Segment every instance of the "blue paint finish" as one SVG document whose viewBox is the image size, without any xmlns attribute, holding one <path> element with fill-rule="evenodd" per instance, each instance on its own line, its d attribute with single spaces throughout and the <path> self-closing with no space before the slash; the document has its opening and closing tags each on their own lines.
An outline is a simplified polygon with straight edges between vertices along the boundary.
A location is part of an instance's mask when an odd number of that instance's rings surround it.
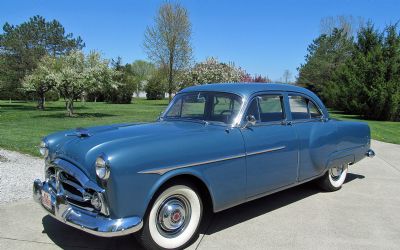
<svg viewBox="0 0 400 250">
<path fill-rule="evenodd" d="M 292 126 L 297 134 L 299 146 L 299 179 L 300 181 L 308 179 L 325 171 L 326 167 L 326 159 L 328 159 L 330 154 L 335 151 L 337 146 L 335 142 L 337 138 L 336 122 L 329 121 L 325 122 L 318 120 L 314 120 L 306 122 L 296 122 L 294 121 Z"/>
<path fill-rule="evenodd" d="M 50 152 L 49 161 L 53 162 L 57 159 L 63 159 L 80 169 L 91 180 L 106 190 L 105 194 L 109 205 L 111 219 L 134 216 L 143 217 L 154 195 L 163 184 L 172 178 L 182 175 L 191 175 L 202 181 L 210 192 L 214 211 L 219 211 L 244 202 L 252 197 L 268 193 L 272 191 L 319 175 L 334 165 L 358 161 L 365 157 L 365 152 L 370 148 L 370 131 L 367 124 L 355 122 L 343 122 L 330 119 L 327 110 L 318 97 L 310 91 L 296 86 L 281 84 L 243 84 L 212 84 L 186 88 L 178 93 L 217 91 L 231 93 L 241 96 L 245 105 L 243 111 L 252 97 L 264 93 L 280 93 L 284 98 L 284 109 L 286 118 L 284 122 L 260 124 L 246 128 L 240 128 L 244 123 L 244 117 L 239 127 L 221 123 L 205 123 L 196 121 L 172 120 L 158 121 L 153 123 L 137 124 L 131 123 L 87 128 L 88 137 L 80 137 L 76 130 L 63 131 L 45 137 Z M 313 100 L 320 107 L 325 119 L 302 122 L 292 120 L 288 99 L 288 93 L 297 93 Z M 102 154 L 106 154 L 110 163 L 111 174 L 107 184 L 99 181 L 95 173 L 95 159 Z M 156 173 L 164 169 L 169 169 L 164 172 Z"/>
<path fill-rule="evenodd" d="M 254 126 L 242 130 L 243 135 L 246 145 L 246 153 L 256 152 L 269 149 L 273 150 L 277 148 L 283 147 L 285 148 L 274 151 L 247 156 L 247 196 L 251 197 L 270 190 L 295 183 L 297 180 L 297 156 L 298 146 L 294 129 L 292 127 L 279 124 L 268 124 L 264 125 Z"/>
</svg>

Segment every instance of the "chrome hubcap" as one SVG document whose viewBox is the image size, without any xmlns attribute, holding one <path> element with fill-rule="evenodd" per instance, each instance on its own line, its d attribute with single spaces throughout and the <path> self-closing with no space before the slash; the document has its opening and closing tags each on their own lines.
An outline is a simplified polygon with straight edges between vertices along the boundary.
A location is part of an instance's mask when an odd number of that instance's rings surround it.
<svg viewBox="0 0 400 250">
<path fill-rule="evenodd" d="M 160 206 L 157 213 L 157 221 L 156 223 L 158 231 L 164 236 L 169 238 L 174 237 L 178 235 L 183 232 L 187 225 L 190 220 L 191 212 L 190 204 L 188 200 L 184 196 L 180 195 L 173 195 L 175 196 L 168 197 Z"/>
<path fill-rule="evenodd" d="M 341 166 L 334 167 L 330 169 L 330 174 L 333 180 L 335 180 L 339 179 L 342 174 L 344 170 L 344 165 L 339 165 Z"/>
</svg>

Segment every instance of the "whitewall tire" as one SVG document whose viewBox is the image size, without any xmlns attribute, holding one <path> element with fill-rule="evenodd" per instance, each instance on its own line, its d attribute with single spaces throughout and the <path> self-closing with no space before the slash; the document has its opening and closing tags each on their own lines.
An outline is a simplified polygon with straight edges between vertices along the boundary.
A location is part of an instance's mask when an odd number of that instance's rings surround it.
<svg viewBox="0 0 400 250">
<path fill-rule="evenodd" d="M 347 175 L 348 169 L 348 165 L 346 164 L 341 164 L 343 165 L 336 166 L 329 169 L 326 173 L 320 180 L 320 186 L 326 191 L 330 191 L 328 192 L 339 190 L 342 186 L 345 181 Z"/>
<path fill-rule="evenodd" d="M 197 234 L 201 220 L 203 211 L 202 202 L 196 188 L 186 184 L 172 185 L 161 192 L 152 204 L 145 220 L 140 239 L 144 247 L 148 249 L 180 249 L 186 246 Z"/>
</svg>

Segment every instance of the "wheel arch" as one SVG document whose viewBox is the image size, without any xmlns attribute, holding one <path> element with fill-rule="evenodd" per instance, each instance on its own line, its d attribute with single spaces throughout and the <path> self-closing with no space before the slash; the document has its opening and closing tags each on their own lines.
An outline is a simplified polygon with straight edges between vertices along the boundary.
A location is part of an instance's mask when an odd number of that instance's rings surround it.
<svg viewBox="0 0 400 250">
<path fill-rule="evenodd" d="M 202 201 L 204 208 L 210 211 L 214 211 L 214 199 L 209 187 L 204 179 L 197 175 L 193 173 L 187 172 L 183 172 L 185 173 L 166 174 L 166 176 L 162 176 L 152 189 L 151 194 L 147 203 L 146 214 L 148 213 L 151 208 L 151 206 L 160 193 L 166 188 L 171 185 L 175 183 L 183 183 L 187 182 L 194 185 L 199 192 L 200 197 Z"/>
</svg>

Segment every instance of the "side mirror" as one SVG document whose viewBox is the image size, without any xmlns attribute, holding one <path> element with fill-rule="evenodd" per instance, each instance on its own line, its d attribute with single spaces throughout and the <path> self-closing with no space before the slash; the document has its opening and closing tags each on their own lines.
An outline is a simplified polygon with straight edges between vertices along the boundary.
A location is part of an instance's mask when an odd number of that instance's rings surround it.
<svg viewBox="0 0 400 250">
<path fill-rule="evenodd" d="M 255 125 L 257 121 L 255 117 L 253 116 L 255 115 L 250 115 L 246 116 L 246 122 L 242 128 L 246 128 L 247 127 L 253 126 Z"/>
</svg>

